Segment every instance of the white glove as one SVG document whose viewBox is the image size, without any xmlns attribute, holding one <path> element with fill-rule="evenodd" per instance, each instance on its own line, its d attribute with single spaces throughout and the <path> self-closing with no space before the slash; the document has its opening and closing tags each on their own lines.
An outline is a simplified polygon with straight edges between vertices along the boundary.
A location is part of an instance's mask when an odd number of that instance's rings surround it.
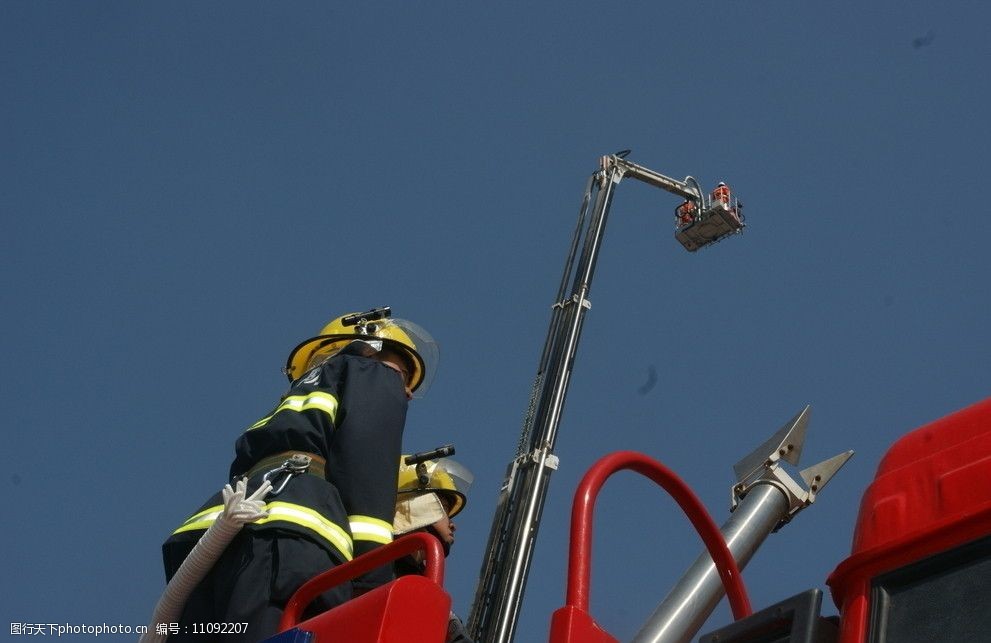
<svg viewBox="0 0 991 643">
<path fill-rule="evenodd" d="M 264 480 L 260 487 L 249 497 L 245 499 L 246 489 L 246 480 L 242 478 L 236 482 L 236 491 L 228 483 L 222 491 L 224 506 L 222 518 L 241 524 L 252 522 L 268 515 L 265 509 L 264 497 L 272 487 L 271 481 Z"/>
</svg>

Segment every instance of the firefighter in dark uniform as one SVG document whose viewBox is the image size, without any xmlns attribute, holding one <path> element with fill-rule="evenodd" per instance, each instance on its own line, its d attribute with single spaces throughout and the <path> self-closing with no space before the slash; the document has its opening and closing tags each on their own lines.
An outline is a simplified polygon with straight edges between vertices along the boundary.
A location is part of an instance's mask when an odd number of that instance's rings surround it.
<svg viewBox="0 0 991 643">
<path fill-rule="evenodd" d="M 243 629 L 221 625 L 247 623 L 246 631 L 217 637 L 225 642 L 261 640 L 276 633 L 284 605 L 299 586 L 313 576 L 391 540 L 397 485 L 396 463 L 399 458 L 408 400 L 425 389 L 436 363 L 436 345 L 425 331 L 408 321 L 390 318 L 388 308 L 338 317 L 321 330 L 321 334 L 298 345 L 290 355 L 285 369 L 292 385 L 274 410 L 251 426 L 237 439 L 230 474 L 232 480 L 247 477 L 249 493 L 267 479 L 274 487 L 265 500 L 266 517 L 244 526 L 186 602 L 176 639 L 209 640 L 204 629 Z M 223 503 L 218 493 L 173 532 L 162 548 L 167 576 L 170 580 L 203 532 L 215 521 Z M 387 565 L 332 590 L 315 601 L 307 615 L 321 612 L 394 578 Z"/>
<path fill-rule="evenodd" d="M 433 535 L 440 541 L 445 557 L 449 555 L 455 539 L 456 528 L 453 518 L 464 509 L 467 503 L 467 492 L 474 478 L 469 470 L 457 462 L 449 458 L 422 461 L 415 465 L 407 465 L 405 456 L 400 465 L 393 531 L 396 537 L 416 531 L 424 531 Z M 397 576 L 412 574 L 422 574 L 425 565 L 421 551 L 394 562 L 394 568 Z M 472 643 L 461 620 L 455 613 L 450 613 L 445 643 Z"/>
</svg>

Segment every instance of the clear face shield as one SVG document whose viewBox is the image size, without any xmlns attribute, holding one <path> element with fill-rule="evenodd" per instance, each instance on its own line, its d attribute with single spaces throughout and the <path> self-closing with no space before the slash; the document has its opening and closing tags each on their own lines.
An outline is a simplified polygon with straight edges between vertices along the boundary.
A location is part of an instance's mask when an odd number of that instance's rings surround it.
<svg viewBox="0 0 991 643">
<path fill-rule="evenodd" d="M 406 335 L 415 347 L 415 352 L 421 359 L 422 378 L 418 386 L 413 392 L 413 398 L 423 397 L 434 379 L 439 363 L 439 349 L 437 344 L 427 331 L 413 322 L 403 319 L 389 319 L 388 321 Z M 384 334 L 388 334 L 389 330 L 387 325 Z"/>
<path fill-rule="evenodd" d="M 465 467 L 453 459 L 447 458 L 442 458 L 435 461 L 434 471 L 446 473 L 455 491 L 466 497 L 473 482 L 473 474 Z"/>
</svg>

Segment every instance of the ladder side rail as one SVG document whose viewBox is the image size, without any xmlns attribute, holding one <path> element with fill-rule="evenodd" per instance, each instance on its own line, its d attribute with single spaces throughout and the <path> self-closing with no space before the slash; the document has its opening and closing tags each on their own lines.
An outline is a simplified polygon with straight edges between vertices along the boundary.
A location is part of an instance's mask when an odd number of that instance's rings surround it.
<svg viewBox="0 0 991 643">
<path fill-rule="evenodd" d="M 553 450 L 584 315 L 589 306 L 588 295 L 615 186 L 624 177 L 622 168 L 611 166 L 597 174 L 598 188 L 592 214 L 585 232 L 582 254 L 576 267 L 570 299 L 561 301 L 561 317 L 555 317 L 550 334 L 554 339 L 547 358 L 548 369 L 536 407 L 535 430 L 529 437 L 529 452 L 520 455 L 511 470 L 512 478 L 504 486 L 504 493 L 510 494 L 491 532 L 506 535 L 497 539 L 490 535 L 490 541 L 497 550 L 489 553 L 489 560 L 498 562 L 485 565 L 469 620 L 469 633 L 481 643 L 507 643 L 513 639 L 551 470 L 557 466 Z"/>
<path fill-rule="evenodd" d="M 493 597 L 498 593 L 499 575 L 511 529 L 510 518 L 520 501 L 519 495 L 520 484 L 517 480 L 521 474 L 519 470 L 521 463 L 525 464 L 527 452 L 532 451 L 531 440 L 538 402 L 548 379 L 547 373 L 552 356 L 558 343 L 564 308 L 561 304 L 573 275 L 573 268 L 580 244 L 585 235 L 588 209 L 598 173 L 591 174 L 586 186 L 558 291 L 553 305 L 549 327 L 533 384 L 527 411 L 525 415 L 515 458 L 509 463 L 499 495 L 491 526 L 471 611 L 467 620 L 467 627 L 477 639 L 479 631 L 487 621 Z"/>
</svg>

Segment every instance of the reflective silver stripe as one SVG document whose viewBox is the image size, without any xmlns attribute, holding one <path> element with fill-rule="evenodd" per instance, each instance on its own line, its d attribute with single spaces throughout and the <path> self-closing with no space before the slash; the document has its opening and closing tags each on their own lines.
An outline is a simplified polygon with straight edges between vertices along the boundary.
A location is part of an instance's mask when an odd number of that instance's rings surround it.
<svg viewBox="0 0 991 643">
<path fill-rule="evenodd" d="M 348 516 L 350 527 L 354 540 L 360 540 L 376 542 L 382 544 L 387 544 L 393 541 L 392 528 L 392 524 L 382 520 L 367 516 L 357 515 Z"/>
<path fill-rule="evenodd" d="M 266 424 L 273 416 L 282 411 L 303 412 L 307 410 L 319 410 L 328 414 L 332 422 L 336 422 L 336 415 L 338 407 L 338 401 L 334 396 L 328 393 L 318 391 L 314 391 L 304 395 L 296 395 L 285 398 L 279 406 L 269 415 L 263 418 L 251 426 L 247 430 L 256 429 Z"/>
<path fill-rule="evenodd" d="M 254 524 L 263 524 L 279 521 L 289 522 L 308 529 L 326 541 L 349 561 L 353 558 L 353 541 L 346 531 L 314 510 L 304 506 L 286 502 L 272 501 L 264 506 L 269 515 L 254 522 Z M 215 506 L 200 512 L 191 517 L 172 533 L 176 534 L 188 531 L 208 529 L 222 513 L 223 506 Z"/>
</svg>

